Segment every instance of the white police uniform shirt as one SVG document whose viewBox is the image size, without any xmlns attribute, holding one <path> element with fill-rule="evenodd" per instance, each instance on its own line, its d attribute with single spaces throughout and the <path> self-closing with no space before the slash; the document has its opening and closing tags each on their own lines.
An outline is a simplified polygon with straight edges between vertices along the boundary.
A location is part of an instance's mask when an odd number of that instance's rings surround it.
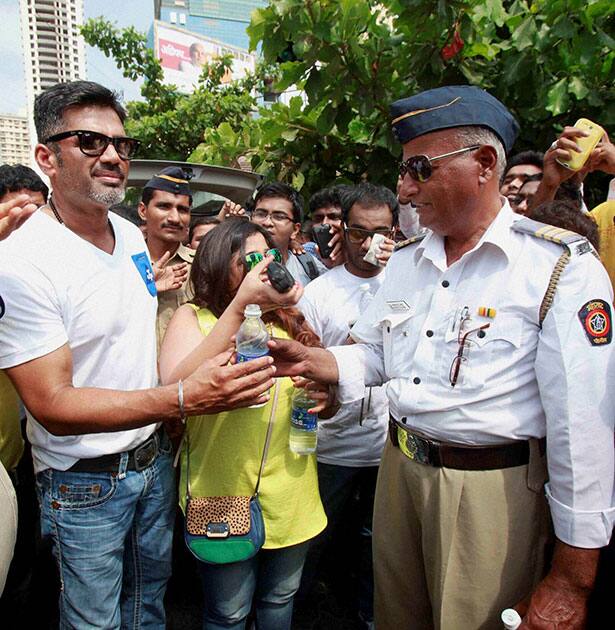
<svg viewBox="0 0 615 630">
<path fill-rule="evenodd" d="M 328 419 L 318 419 L 317 461 L 327 464 L 351 467 L 378 466 L 387 435 L 388 423 L 388 401 L 383 387 L 364 389 L 362 399 L 343 405 L 335 415 Z M 305 289 L 304 294 L 298 305 L 306 320 L 316 333 L 325 347 L 343 344 L 349 336 L 351 326 L 355 323 L 364 307 L 361 303 L 363 298 L 362 285 L 369 285 L 369 294 L 374 295 L 383 283 L 385 275 L 384 271 L 370 278 L 362 278 L 348 272 L 344 265 L 340 265 L 311 282 Z"/>
<path fill-rule="evenodd" d="M 155 284 L 144 239 L 139 229 L 114 213 L 108 213 L 116 237 L 114 251 L 108 254 L 78 236 L 53 218 L 39 211 L 0 245 L 0 368 L 9 368 L 46 355 L 68 343 L 73 359 L 73 383 L 75 387 L 94 387 L 127 391 L 154 387 L 157 383 L 155 323 L 157 304 Z M 90 458 L 129 450 L 145 441 L 155 430 L 155 424 L 132 430 L 72 436 L 53 436 L 28 412 L 27 434 L 31 442 L 36 472 L 49 468 L 66 470 L 81 458 Z"/>
<path fill-rule="evenodd" d="M 506 203 L 477 245 L 448 267 L 442 237 L 430 232 L 423 241 L 400 249 L 389 261 L 384 285 L 351 334 L 360 345 L 332 348 L 339 367 L 339 398 L 343 403 L 361 397 L 364 385 L 386 381 L 391 413 L 398 419 L 404 418 L 407 426 L 437 440 L 457 444 L 484 445 L 546 437 L 550 480 L 546 487 L 557 538 L 571 545 L 590 548 L 607 545 L 615 516 L 613 496 L 613 420 L 615 405 L 615 362 L 612 343 L 595 344 L 582 323 L 583 307 L 599 299 L 612 308 L 612 288 L 605 270 L 592 253 L 574 254 L 561 276 L 553 304 L 540 329 L 538 312 L 552 271 L 563 247 L 510 229 L 514 222 L 521 219 Z M 458 385 L 451 387 L 450 368 L 457 353 L 460 315 L 465 306 L 471 319 L 463 329 L 467 331 L 489 322 L 484 338 L 472 333 L 469 355 L 460 368 Z M 479 316 L 479 307 L 495 308 L 495 318 Z"/>
</svg>

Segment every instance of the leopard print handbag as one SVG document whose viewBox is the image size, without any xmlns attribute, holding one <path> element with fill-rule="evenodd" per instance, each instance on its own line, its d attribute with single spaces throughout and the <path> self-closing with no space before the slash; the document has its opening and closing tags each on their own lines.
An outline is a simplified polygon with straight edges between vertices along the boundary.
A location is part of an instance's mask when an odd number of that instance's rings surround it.
<svg viewBox="0 0 615 630">
<path fill-rule="evenodd" d="M 265 527 L 260 504 L 258 498 L 258 491 L 267 456 L 277 402 L 279 386 L 276 382 L 271 412 L 256 485 L 252 496 L 191 497 L 190 488 L 190 477 L 188 431 L 185 432 L 186 452 L 186 507 L 184 537 L 187 547 L 198 560 L 210 564 L 226 564 L 246 560 L 256 555 L 265 542 Z"/>
</svg>

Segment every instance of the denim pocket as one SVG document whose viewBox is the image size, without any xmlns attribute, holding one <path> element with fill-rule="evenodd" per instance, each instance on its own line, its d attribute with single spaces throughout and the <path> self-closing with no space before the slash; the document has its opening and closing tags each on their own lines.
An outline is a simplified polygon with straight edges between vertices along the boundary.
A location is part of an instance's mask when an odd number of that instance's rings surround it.
<svg viewBox="0 0 615 630">
<path fill-rule="evenodd" d="M 171 441 L 168 436 L 166 430 L 163 430 L 160 440 L 159 451 L 161 454 L 168 455 L 172 453 L 173 447 Z"/>
<path fill-rule="evenodd" d="M 116 473 L 96 473 L 55 471 L 51 473 L 50 496 L 52 507 L 56 509 L 83 509 L 105 504 L 115 493 L 118 481 Z"/>
</svg>

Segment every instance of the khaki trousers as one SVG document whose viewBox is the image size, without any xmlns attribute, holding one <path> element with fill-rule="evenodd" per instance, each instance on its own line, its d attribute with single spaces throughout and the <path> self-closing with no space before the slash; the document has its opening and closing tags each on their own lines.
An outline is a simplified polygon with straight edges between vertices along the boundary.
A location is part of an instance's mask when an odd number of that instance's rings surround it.
<svg viewBox="0 0 615 630">
<path fill-rule="evenodd" d="M 546 477 L 546 464 L 533 441 L 529 465 L 493 471 L 464 471 L 434 467 L 411 461 L 387 440 L 379 472 L 374 509 L 373 547 L 375 580 L 375 624 L 377 630 L 501 630 L 500 612 L 526 597 L 543 575 L 546 547 L 551 538 L 550 518 L 543 488 Z"/>
<path fill-rule="evenodd" d="M 15 491 L 9 475 L 0 461 L 0 594 L 2 594 L 13 554 L 13 551 L 16 539 L 17 525 L 17 503 Z"/>
</svg>

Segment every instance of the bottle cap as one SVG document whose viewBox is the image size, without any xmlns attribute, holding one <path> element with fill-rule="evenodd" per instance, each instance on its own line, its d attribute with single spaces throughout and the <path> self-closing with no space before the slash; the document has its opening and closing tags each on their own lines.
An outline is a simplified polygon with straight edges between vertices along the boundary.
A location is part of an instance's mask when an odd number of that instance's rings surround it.
<svg viewBox="0 0 615 630">
<path fill-rule="evenodd" d="M 244 310 L 244 317 L 261 317 L 262 313 L 260 306 L 257 304 L 247 304 Z"/>
<path fill-rule="evenodd" d="M 516 630 L 521 624 L 522 620 L 520 616 L 516 610 L 508 608 L 501 612 L 501 619 L 504 625 L 505 630 Z"/>
</svg>

